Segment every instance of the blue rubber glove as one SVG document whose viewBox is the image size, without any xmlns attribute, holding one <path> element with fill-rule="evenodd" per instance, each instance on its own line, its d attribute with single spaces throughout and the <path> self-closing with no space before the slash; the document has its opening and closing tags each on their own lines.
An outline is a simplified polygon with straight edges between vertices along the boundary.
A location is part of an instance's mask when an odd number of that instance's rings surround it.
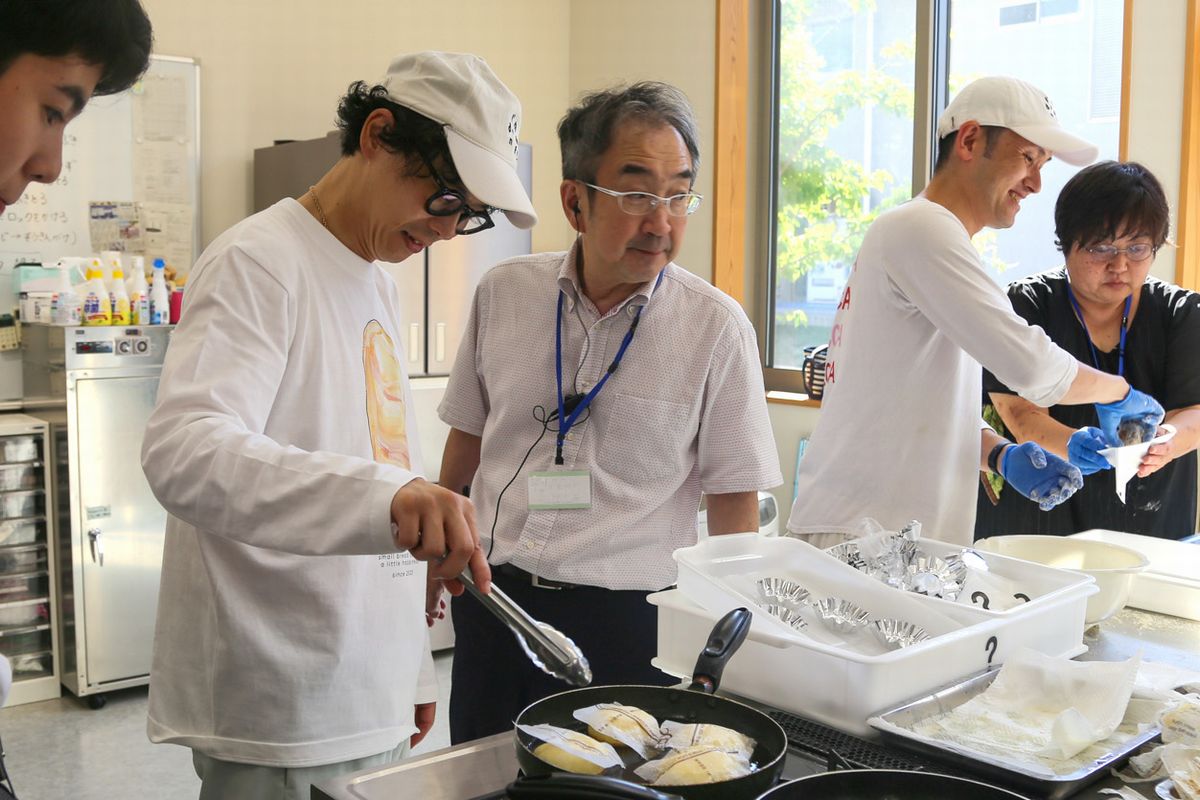
<svg viewBox="0 0 1200 800">
<path fill-rule="evenodd" d="M 1067 461 L 1044 450 L 1034 442 L 1027 442 L 1022 444 L 1008 447 L 1004 452 L 1000 465 L 1001 474 L 1009 484 L 1024 496 L 1036 502 L 1043 511 L 1047 511 L 1066 500 L 1083 485 L 1083 478 L 1079 469 Z"/>
<path fill-rule="evenodd" d="M 1124 421 L 1133 420 L 1138 422 L 1149 431 L 1155 431 L 1165 416 L 1163 408 L 1154 398 L 1131 387 L 1125 398 L 1120 401 L 1113 403 L 1095 405 L 1101 429 L 1110 446 L 1120 446 L 1122 443 L 1118 435 L 1118 428 Z"/>
<path fill-rule="evenodd" d="M 1077 467 L 1083 475 L 1089 475 L 1105 469 L 1110 469 L 1114 466 L 1102 455 L 1098 451 L 1107 448 L 1109 445 L 1100 429 L 1095 427 L 1083 427 L 1074 432 L 1068 440 L 1068 454 L 1070 463 Z"/>
</svg>

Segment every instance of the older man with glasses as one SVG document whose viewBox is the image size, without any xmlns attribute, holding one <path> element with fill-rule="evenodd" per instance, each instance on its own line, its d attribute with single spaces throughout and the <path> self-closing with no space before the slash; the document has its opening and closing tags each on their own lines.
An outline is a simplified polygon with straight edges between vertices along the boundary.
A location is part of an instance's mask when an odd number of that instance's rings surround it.
<svg viewBox="0 0 1200 800">
<path fill-rule="evenodd" d="M 699 160 L 695 121 L 682 93 L 662 83 L 641 83 L 590 95 L 567 113 L 558 128 L 563 160 L 562 209 L 578 235 L 570 251 L 515 258 L 496 267 L 483 279 L 439 415 L 452 427 L 442 462 L 441 485 L 471 492 L 496 583 L 526 609 L 571 637 L 589 658 L 596 683 L 668 684 L 675 681 L 649 665 L 655 651 L 657 616 L 646 595 L 676 582 L 672 551 L 696 542 L 699 499 L 707 497 L 709 532 L 719 534 L 758 529 L 757 491 L 781 483 L 752 326 L 738 303 L 674 263 L 690 217 L 702 201 L 693 191 Z M 568 687 L 533 668 L 509 632 L 473 599 L 463 595 L 452 602 L 456 639 L 450 715 L 452 741 L 458 742 L 507 730 L 524 705 Z"/>
<path fill-rule="evenodd" d="M 1091 406 L 1064 405 L 1042 408 L 1023 399 L 989 372 L 984 372 L 984 389 L 1004 425 L 1020 441 L 1033 441 L 1075 464 L 1087 476 L 1084 487 L 1069 500 L 1046 513 L 1037 513 L 998 480 L 981 487 L 976 519 L 976 537 L 1014 533 L 1068 534 L 1096 527 L 1176 539 L 1194 533 L 1197 510 L 1197 445 L 1200 441 L 1200 295 L 1148 275 L 1157 252 L 1167 242 L 1170 212 L 1162 186 L 1151 172 L 1138 163 L 1105 161 L 1082 170 L 1063 187 L 1055 207 L 1057 245 L 1065 255 L 1065 266 L 1011 284 L 1007 292 L 1016 312 L 1031 324 L 1041 327 L 1055 343 L 1094 368 L 1125 377 L 1132 386 L 1160 399 L 1166 411 L 1162 433 L 1175 432 L 1168 441 L 1151 446 L 1122 502 L 1115 493 L 1110 463 L 1096 451 L 1111 444 L 1095 426 L 1100 422 Z"/>
</svg>

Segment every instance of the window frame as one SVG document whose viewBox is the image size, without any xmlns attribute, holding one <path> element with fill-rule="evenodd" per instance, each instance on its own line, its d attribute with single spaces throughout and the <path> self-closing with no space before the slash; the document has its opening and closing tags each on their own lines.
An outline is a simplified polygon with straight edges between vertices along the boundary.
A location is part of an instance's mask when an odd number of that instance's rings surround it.
<svg viewBox="0 0 1200 800">
<path fill-rule="evenodd" d="M 913 195 L 923 190 L 931 175 L 935 156 L 936 117 L 947 103 L 949 56 L 949 8 L 951 0 L 916 0 L 916 34 L 914 66 L 913 157 L 911 183 Z M 782 0 L 772 0 L 768 26 L 768 64 L 767 95 L 770 99 L 767 144 L 764 149 L 766 160 L 764 174 L 770 177 L 768 196 L 764 215 L 768 246 L 766 255 L 765 288 L 759 343 L 766 388 L 770 391 L 805 394 L 802 368 L 772 366 L 775 345 L 774 314 L 776 297 L 775 274 L 775 243 L 778 230 L 778 185 L 776 168 L 779 152 L 779 127 L 776 122 L 780 99 L 780 44 L 779 27 L 782 16 Z M 943 47 L 934 47 L 935 42 L 943 42 Z"/>
</svg>

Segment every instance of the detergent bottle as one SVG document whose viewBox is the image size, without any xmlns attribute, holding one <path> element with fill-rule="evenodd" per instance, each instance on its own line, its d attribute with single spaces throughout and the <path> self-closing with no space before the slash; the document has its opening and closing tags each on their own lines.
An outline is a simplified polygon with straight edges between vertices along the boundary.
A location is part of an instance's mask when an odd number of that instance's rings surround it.
<svg viewBox="0 0 1200 800">
<path fill-rule="evenodd" d="M 129 299 L 131 323 L 135 325 L 150 325 L 149 298 L 149 291 L 144 272 L 144 259 L 141 255 L 133 257 L 132 274 L 126 281 L 126 288 Z"/>
<path fill-rule="evenodd" d="M 100 258 L 93 258 L 89 263 L 83 288 L 82 317 L 81 321 L 83 325 L 105 326 L 112 324 L 112 309 L 108 288 L 105 284 L 103 278 L 104 270 Z"/>
<path fill-rule="evenodd" d="M 149 297 L 149 325 L 162 325 L 169 324 L 170 319 L 169 295 L 166 283 L 164 259 L 156 258 L 153 263 L 153 274 Z"/>
</svg>

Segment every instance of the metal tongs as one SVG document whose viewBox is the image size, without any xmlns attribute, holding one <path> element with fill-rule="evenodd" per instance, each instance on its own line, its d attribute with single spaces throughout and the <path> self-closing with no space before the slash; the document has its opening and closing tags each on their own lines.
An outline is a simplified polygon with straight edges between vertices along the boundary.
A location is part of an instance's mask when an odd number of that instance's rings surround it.
<svg viewBox="0 0 1200 800">
<path fill-rule="evenodd" d="M 493 583 L 490 594 L 485 594 L 477 588 L 468 572 L 464 571 L 459 578 L 469 592 L 504 623 L 514 634 L 520 646 L 532 663 L 548 674 L 577 687 L 588 686 L 592 680 L 592 673 L 586 657 L 572 640 L 554 627 L 534 619 Z"/>
</svg>

